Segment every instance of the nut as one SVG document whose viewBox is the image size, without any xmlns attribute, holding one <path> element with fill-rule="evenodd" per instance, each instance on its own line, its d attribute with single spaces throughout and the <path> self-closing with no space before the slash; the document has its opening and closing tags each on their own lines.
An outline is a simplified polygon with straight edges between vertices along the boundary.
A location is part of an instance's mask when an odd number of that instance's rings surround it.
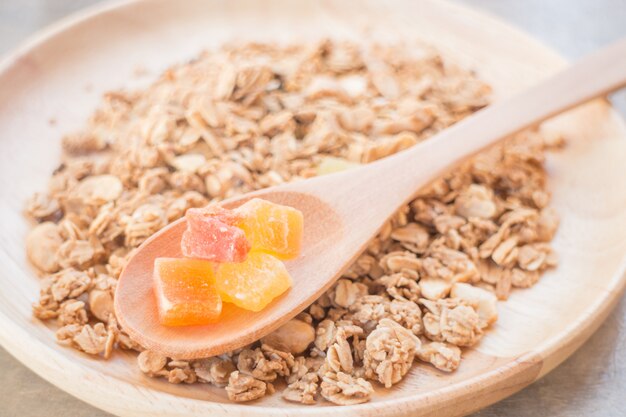
<svg viewBox="0 0 626 417">
<path fill-rule="evenodd" d="M 59 268 L 59 261 L 56 256 L 56 252 L 63 243 L 63 240 L 60 234 L 60 228 L 55 224 L 51 222 L 44 222 L 35 227 L 29 234 L 26 240 L 26 247 L 27 255 L 30 260 L 36 267 L 45 272 L 56 272 Z"/>
<path fill-rule="evenodd" d="M 488 324 L 491 324 L 496 321 L 498 316 L 497 309 L 497 297 L 492 293 L 486 290 L 464 283 L 455 283 L 452 287 L 450 295 L 454 298 L 458 298 L 467 301 L 471 304 L 476 305 L 477 312 L 481 320 Z"/>
<path fill-rule="evenodd" d="M 262 343 L 270 346 L 278 350 L 285 351 L 294 354 L 298 354 L 304 352 L 315 339 L 315 330 L 311 325 L 303 321 L 296 319 L 292 319 L 276 330 L 261 339 Z"/>
<path fill-rule="evenodd" d="M 114 311 L 112 294 L 108 291 L 93 289 L 89 294 L 88 300 L 89 302 L 89 308 L 91 312 L 95 317 L 104 322 L 108 321 L 109 317 Z"/>
</svg>

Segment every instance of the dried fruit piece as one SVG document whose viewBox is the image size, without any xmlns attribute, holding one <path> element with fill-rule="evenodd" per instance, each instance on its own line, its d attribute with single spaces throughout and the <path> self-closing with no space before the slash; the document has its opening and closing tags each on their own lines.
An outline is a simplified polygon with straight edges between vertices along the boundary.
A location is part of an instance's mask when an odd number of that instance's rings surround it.
<svg viewBox="0 0 626 417">
<path fill-rule="evenodd" d="M 250 241 L 254 249 L 269 253 L 283 260 L 292 259 L 298 256 L 300 252 L 303 230 L 303 216 L 300 211 L 291 207 L 277 204 L 258 198 L 250 200 L 235 210 L 243 218 L 238 224 Z"/>
<path fill-rule="evenodd" d="M 202 325 L 215 322 L 222 312 L 222 301 L 216 288 L 213 265 L 209 262 L 201 260 L 178 258 L 156 258 L 154 266 L 155 289 L 161 324 L 168 326 Z"/>
<path fill-rule="evenodd" d="M 192 208 L 186 211 L 187 229 L 182 236 L 181 247 L 184 256 L 191 258 L 197 258 L 217 262 L 242 262 L 250 249 L 250 245 L 242 229 L 233 225 L 242 219 L 237 213 L 217 206 L 212 206 L 204 208 Z"/>
<path fill-rule="evenodd" d="M 340 172 L 346 170 L 356 167 L 360 166 L 361 164 L 349 161 L 345 159 L 335 157 L 327 156 L 323 157 L 320 163 L 317 167 L 317 175 L 322 175 Z"/>
<path fill-rule="evenodd" d="M 222 263 L 217 269 L 216 278 L 217 288 L 223 301 L 232 303 L 241 308 L 254 311 L 260 311 L 275 298 L 287 290 L 291 285 L 291 278 L 282 262 L 273 256 L 262 252 L 251 251 L 245 261 L 237 263 Z"/>
</svg>

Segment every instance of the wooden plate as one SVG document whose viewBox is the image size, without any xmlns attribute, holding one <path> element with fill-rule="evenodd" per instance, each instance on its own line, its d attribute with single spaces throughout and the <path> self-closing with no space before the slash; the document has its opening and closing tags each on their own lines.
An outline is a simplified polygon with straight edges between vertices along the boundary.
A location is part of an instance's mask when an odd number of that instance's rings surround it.
<svg viewBox="0 0 626 417">
<path fill-rule="evenodd" d="M 279 0 L 183 1 L 154 0 L 124 2 L 94 9 L 69 19 L 40 34 L 0 64 L 0 164 L 2 232 L 0 250 L 0 342 L 12 354 L 45 379 L 89 403 L 120 416 L 276 416 L 299 415 L 332 416 L 340 411 L 334 406 L 300 406 L 284 402 L 277 394 L 250 405 L 230 404 L 223 390 L 204 385 L 179 386 L 143 377 L 136 367 L 134 355 L 118 353 L 110 362 L 94 359 L 57 345 L 52 331 L 31 316 L 30 304 L 37 298 L 39 283 L 25 257 L 24 239 L 29 227 L 21 212 L 28 195 L 45 187 L 46 180 L 59 161 L 60 135 L 82 125 L 106 89 L 136 86 L 147 81 L 132 76 L 138 65 L 155 75 L 170 64 L 188 59 L 203 49 L 231 39 L 291 41 L 329 36 L 360 39 L 367 37 L 411 41 L 417 37 L 433 44 L 462 64 L 476 69 L 494 88 L 499 98 L 521 90 L 565 65 L 562 59 L 530 38 L 493 18 L 441 1 L 299 1 Z M 626 284 L 623 274 L 626 264 L 626 132 L 623 122 L 605 101 L 597 101 L 548 123 L 547 128 L 564 132 L 570 143 L 564 151 L 549 157 L 550 186 L 563 221 L 554 244 L 562 260 L 559 268 L 546 274 L 533 289 L 515 291 L 508 302 L 500 304 L 500 319 L 476 349 L 464 352 L 465 360 L 456 372 L 446 376 L 425 365 L 416 365 L 405 380 L 391 390 L 380 389 L 371 403 L 340 408 L 342 416 L 463 415 L 502 399 L 546 374 L 579 347 L 599 326 L 619 298 Z"/>
</svg>

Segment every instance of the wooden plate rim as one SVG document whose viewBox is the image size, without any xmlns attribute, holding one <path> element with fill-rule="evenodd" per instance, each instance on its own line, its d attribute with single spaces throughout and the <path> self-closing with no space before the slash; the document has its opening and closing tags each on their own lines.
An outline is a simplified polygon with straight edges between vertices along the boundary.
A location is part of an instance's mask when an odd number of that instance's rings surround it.
<svg viewBox="0 0 626 417">
<path fill-rule="evenodd" d="M 0 322 L 9 324 L 0 328 L 0 345 L 38 375 L 59 388 L 94 406 L 113 413 L 120 412 L 121 408 L 116 407 L 116 401 L 130 400 L 132 396 L 122 393 L 124 387 L 148 393 L 155 391 L 161 396 L 167 396 L 194 407 L 199 406 L 204 410 L 226 415 L 266 416 L 270 415 L 281 416 L 296 414 L 334 417 L 339 410 L 342 415 L 361 415 L 364 410 L 380 412 L 380 416 L 389 414 L 390 409 L 398 410 L 417 403 L 428 396 L 428 407 L 437 408 L 437 401 L 445 395 L 445 403 L 451 403 L 472 391 L 472 387 L 481 392 L 486 392 L 500 383 L 525 373 L 529 375 L 514 385 L 512 390 L 497 394 L 488 401 L 480 403 L 479 408 L 495 402 L 523 388 L 553 369 L 583 344 L 615 307 L 626 287 L 626 255 L 610 288 L 605 296 L 581 314 L 580 320 L 551 337 L 532 351 L 511 359 L 491 370 L 443 388 L 439 388 L 436 393 L 424 393 L 400 398 L 350 406 L 337 406 L 286 408 L 236 404 L 224 404 L 181 397 L 157 390 L 135 386 L 125 381 L 115 380 L 119 389 L 113 390 L 106 383 L 91 390 L 80 389 L 67 378 L 54 378 L 54 373 L 62 372 L 67 375 L 73 372 L 93 381 L 103 378 L 99 372 L 82 367 L 79 363 L 68 361 L 61 351 L 49 347 L 12 322 L 0 309 Z M 148 3 L 148 0 L 117 0 L 95 5 L 72 14 L 37 32 L 0 60 L 0 75 L 6 72 L 22 57 L 31 53 L 68 29 L 88 22 L 95 17 L 139 3 Z M 439 5 L 469 16 L 475 16 L 525 40 L 535 48 L 564 62 L 563 58 L 528 34 L 487 13 L 444 0 L 438 0 Z M 187 415 L 172 407 L 165 409 L 160 404 L 143 402 L 133 408 L 132 415 L 147 415 L 155 411 L 166 412 L 170 415 Z M 38 344 L 38 348 L 46 351 L 46 357 L 33 362 L 23 351 L 23 345 L 18 342 L 26 340 Z M 549 360 L 562 351 L 567 352 L 557 360 Z"/>
</svg>

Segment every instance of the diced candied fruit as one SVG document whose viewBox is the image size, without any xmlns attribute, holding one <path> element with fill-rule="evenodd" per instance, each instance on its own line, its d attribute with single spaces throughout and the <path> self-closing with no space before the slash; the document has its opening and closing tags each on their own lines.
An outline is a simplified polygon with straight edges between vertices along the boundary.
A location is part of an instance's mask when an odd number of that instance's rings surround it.
<svg viewBox="0 0 626 417">
<path fill-rule="evenodd" d="M 242 262 L 250 249 L 250 244 L 243 230 L 233 224 L 242 221 L 241 216 L 234 212 L 217 206 L 210 206 L 206 208 L 192 208 L 186 211 L 187 228 L 182 237 L 181 247 L 184 257 L 203 259 L 216 262 Z"/>
<path fill-rule="evenodd" d="M 230 302 L 241 308 L 254 311 L 260 311 L 275 298 L 287 290 L 291 285 L 291 278 L 284 264 L 278 259 L 271 255 L 261 252 L 251 251 L 244 262 L 238 263 L 224 263 L 217 266 L 216 279 L 216 284 L 220 295 L 225 302 Z"/>
<path fill-rule="evenodd" d="M 264 251 L 284 260 L 295 258 L 299 255 L 300 251 L 303 232 L 303 216 L 300 211 L 291 207 L 277 204 L 255 197 L 234 210 L 243 218 L 236 224 L 244 231 L 254 250 Z"/>
<path fill-rule="evenodd" d="M 320 163 L 317 167 L 317 175 L 323 175 L 335 173 L 339 172 L 360 166 L 361 164 L 354 162 L 349 161 L 345 159 L 328 156 L 323 157 Z"/>
<path fill-rule="evenodd" d="M 216 287 L 214 269 L 211 262 L 196 259 L 174 258 L 156 258 L 154 265 L 154 279 L 156 295 L 161 325 L 170 326 L 204 325 L 215 322 L 221 314 L 222 302 Z"/>
</svg>

